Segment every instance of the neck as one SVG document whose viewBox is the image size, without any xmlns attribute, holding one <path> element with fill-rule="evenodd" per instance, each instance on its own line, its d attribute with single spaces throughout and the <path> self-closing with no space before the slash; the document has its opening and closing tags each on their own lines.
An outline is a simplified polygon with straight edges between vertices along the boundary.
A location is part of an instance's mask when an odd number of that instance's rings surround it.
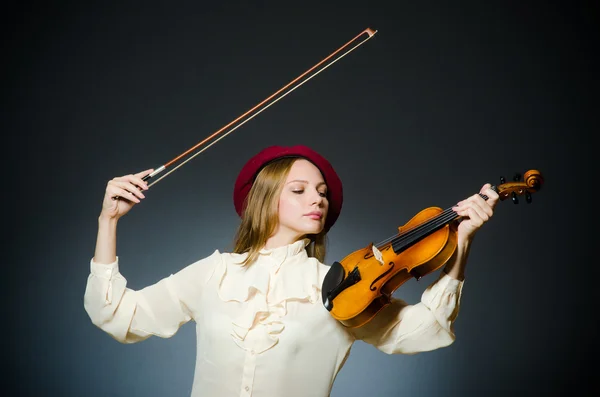
<svg viewBox="0 0 600 397">
<path fill-rule="evenodd" d="M 280 233 L 276 233 L 268 239 L 265 245 L 264 249 L 272 249 L 292 244 L 304 238 L 304 235 L 298 236 L 287 235 L 283 235 Z"/>
</svg>

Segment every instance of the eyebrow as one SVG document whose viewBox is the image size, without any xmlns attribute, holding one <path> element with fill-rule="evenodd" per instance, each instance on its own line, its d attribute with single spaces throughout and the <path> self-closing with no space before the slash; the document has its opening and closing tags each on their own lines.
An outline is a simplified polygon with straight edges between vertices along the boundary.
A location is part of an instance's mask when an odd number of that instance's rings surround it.
<svg viewBox="0 0 600 397">
<path fill-rule="evenodd" d="M 305 180 L 301 180 L 297 179 L 295 180 L 290 181 L 286 184 L 294 183 L 295 182 L 299 182 L 307 184 L 309 184 L 309 181 Z M 321 187 L 319 186 L 323 185 L 327 186 L 325 182 L 321 182 L 317 184 L 317 187 Z"/>
</svg>

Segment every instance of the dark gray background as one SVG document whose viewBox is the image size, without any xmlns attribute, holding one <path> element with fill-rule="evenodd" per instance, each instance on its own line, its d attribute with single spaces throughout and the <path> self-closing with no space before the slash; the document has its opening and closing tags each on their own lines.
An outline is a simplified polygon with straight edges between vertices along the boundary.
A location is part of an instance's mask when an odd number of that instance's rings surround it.
<svg viewBox="0 0 600 397">
<path fill-rule="evenodd" d="M 216 250 L 229 250 L 238 220 L 232 205 L 232 186 L 242 164 L 265 145 L 310 144 L 334 164 L 345 185 L 344 211 L 330 234 L 328 263 L 391 235 L 421 209 L 431 206 L 448 207 L 488 183 L 532 169 L 542 170 L 546 183 L 529 204 L 502 202 L 474 242 L 453 346 L 414 356 L 390 356 L 357 342 L 333 389 L 332 396 L 487 396 L 564 394 L 582 395 L 592 385 L 592 364 L 597 356 L 596 260 L 592 261 L 591 231 L 595 211 L 592 139 L 598 130 L 596 43 L 591 39 L 598 23 L 597 2 L 464 1 L 295 3 L 239 2 L 55 2 L 16 2 L 4 11 L 2 117 L 6 166 L 4 208 L 8 216 L 5 284 L 7 383 L 23 396 L 187 396 L 191 387 L 195 356 L 194 324 L 187 324 L 170 340 L 154 338 L 135 345 L 121 345 L 92 325 L 83 308 L 83 296 L 104 188 L 109 178 L 162 165 L 242 114 L 368 27 L 379 30 L 375 37 L 150 189 L 143 204 L 135 208 L 119 225 L 118 252 L 129 288 L 139 289 Z M 410 280 L 395 295 L 414 303 L 435 275 L 419 281 Z"/>
</svg>

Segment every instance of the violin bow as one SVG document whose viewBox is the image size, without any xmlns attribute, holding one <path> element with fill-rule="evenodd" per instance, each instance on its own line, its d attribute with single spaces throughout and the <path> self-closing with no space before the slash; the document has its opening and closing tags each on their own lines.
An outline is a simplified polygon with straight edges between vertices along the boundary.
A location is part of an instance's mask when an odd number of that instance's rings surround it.
<svg viewBox="0 0 600 397">
<path fill-rule="evenodd" d="M 147 184 L 149 188 L 222 139 L 265 110 L 314 77 L 367 41 L 373 37 L 377 31 L 367 28 L 351 40 L 290 82 L 244 113 L 203 140 L 171 160 L 157 168 L 151 173 L 145 176 L 142 180 L 146 181 L 160 174 L 185 157 L 189 156 L 188 158 L 158 178 Z M 301 80 L 323 64 L 327 64 L 304 80 Z M 233 128 L 229 128 L 244 118 L 247 118 Z M 214 140 L 199 150 L 200 147 L 212 139 Z M 359 41 L 366 33 L 367 37 Z M 194 155 L 189 155 L 195 151 Z M 337 57 L 334 56 L 340 53 Z"/>
</svg>

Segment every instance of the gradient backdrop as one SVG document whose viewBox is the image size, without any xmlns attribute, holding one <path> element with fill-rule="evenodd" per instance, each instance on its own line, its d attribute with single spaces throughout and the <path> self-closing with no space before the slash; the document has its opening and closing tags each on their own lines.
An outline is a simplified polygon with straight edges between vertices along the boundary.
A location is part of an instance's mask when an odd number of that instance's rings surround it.
<svg viewBox="0 0 600 397">
<path fill-rule="evenodd" d="M 494 219 L 479 232 L 470 258 L 455 343 L 448 348 L 413 356 L 388 356 L 360 341 L 337 379 L 331 396 L 521 396 L 557 394 L 584 395 L 584 390 L 599 389 L 592 381 L 592 366 L 597 357 L 597 260 L 592 261 L 591 238 L 596 203 L 592 140 L 598 129 L 596 44 L 591 37 L 598 26 L 597 2 L 555 4 L 523 1 L 326 2 L 162 2 L 22 2 L 4 10 L 2 110 L 6 212 L 10 221 L 5 240 L 4 302 L 5 388 L 15 387 L 9 396 L 189 396 L 195 359 L 194 323 L 187 324 L 171 339 L 154 338 L 135 345 L 121 345 L 92 325 L 83 308 L 83 295 L 95 242 L 98 213 L 108 179 L 164 164 L 242 114 L 370 26 L 378 31 L 375 37 L 154 186 L 143 203 L 120 222 L 118 252 L 129 288 L 140 289 L 217 250 L 229 250 L 238 220 L 231 201 L 233 182 L 246 159 L 267 145 L 308 144 L 331 160 L 344 182 L 345 200 L 343 214 L 330 233 L 328 263 L 391 235 L 421 209 L 431 206 L 448 207 L 479 190 L 481 184 L 537 168 L 547 181 L 530 204 L 499 203 Z M 394 294 L 414 303 L 436 275 L 410 281 Z"/>
</svg>

